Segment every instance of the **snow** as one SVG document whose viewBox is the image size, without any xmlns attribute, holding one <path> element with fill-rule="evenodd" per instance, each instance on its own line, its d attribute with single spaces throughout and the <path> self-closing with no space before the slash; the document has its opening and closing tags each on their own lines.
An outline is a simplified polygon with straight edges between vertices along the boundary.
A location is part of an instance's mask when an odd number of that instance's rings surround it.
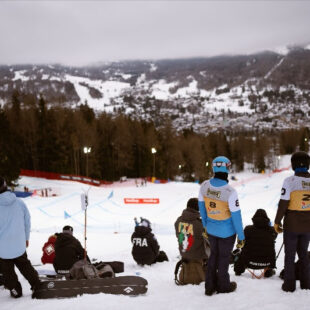
<svg viewBox="0 0 310 310">
<path fill-rule="evenodd" d="M 277 275 L 269 279 L 253 280 L 248 272 L 236 278 L 231 266 L 229 270 L 232 281 L 236 281 L 238 285 L 237 291 L 230 294 L 220 294 L 210 297 L 204 296 L 204 284 L 197 285 L 176 286 L 174 282 L 174 267 L 179 258 L 177 242 L 174 231 L 174 222 L 181 213 L 190 197 L 198 197 L 199 184 L 171 182 L 166 184 L 148 183 L 146 187 L 136 187 L 133 180 L 102 187 L 91 187 L 77 182 L 67 181 L 56 181 L 36 178 L 22 177 L 19 182 L 21 187 L 26 186 L 31 189 L 52 188 L 60 195 L 55 197 L 46 197 L 34 196 L 24 199 L 29 209 L 32 219 L 32 229 L 28 256 L 33 264 L 40 264 L 41 248 L 51 234 L 61 230 L 64 225 L 73 225 L 74 235 L 83 243 L 83 231 L 84 215 L 80 207 L 80 194 L 89 189 L 89 198 L 87 236 L 87 246 L 89 257 L 104 261 L 117 260 L 125 262 L 125 271 L 122 275 L 140 275 L 148 280 L 148 292 L 143 296 L 134 297 L 99 294 L 95 295 L 85 295 L 77 298 L 54 300 L 32 300 L 30 288 L 25 279 L 18 273 L 25 295 L 19 300 L 10 299 L 8 291 L 0 287 L 0 298 L 1 310 L 16 309 L 45 309 L 45 310 L 74 308 L 75 310 L 86 309 L 153 309 L 159 310 L 170 309 L 196 309 L 205 307 L 215 310 L 229 309 L 290 310 L 294 307 L 299 310 L 308 309 L 310 292 L 301 290 L 298 285 L 295 293 L 284 293 L 281 289 L 282 282 L 278 276 L 283 267 L 284 252 L 282 251 L 277 262 Z M 291 169 L 278 173 L 255 174 L 250 172 L 233 174 L 238 180 L 229 182 L 238 191 L 244 226 L 252 223 L 251 219 L 257 208 L 265 208 L 272 221 L 275 216 L 283 180 L 292 173 Z M 167 253 L 170 261 L 140 268 L 132 259 L 130 237 L 134 229 L 134 216 L 147 218 L 152 222 L 153 230 L 156 235 L 162 250 Z M 159 205 L 124 205 L 124 198 L 160 198 Z M 289 156 L 279 159 L 278 167 L 287 167 L 289 163 Z M 283 239 L 279 234 L 276 244 L 276 252 L 280 249 Z M 52 265 L 45 265 L 37 269 L 52 269 Z M 64 211 L 72 216 L 64 220 Z"/>
<path fill-rule="evenodd" d="M 271 49 L 270 50 L 276 53 L 284 56 L 288 54 L 290 52 L 290 48 L 286 46 L 281 46 Z"/>
<path fill-rule="evenodd" d="M 92 108 L 99 110 L 103 109 L 104 104 L 109 104 L 111 99 L 120 96 L 122 92 L 129 88 L 131 84 L 117 81 L 112 81 L 92 80 L 88 78 L 70 75 L 66 73 L 65 79 L 73 84 L 78 95 L 80 97 L 81 103 L 85 103 L 87 100 L 88 105 Z M 89 93 L 89 89 L 87 86 L 81 85 L 81 83 L 87 85 L 96 89 L 101 92 L 103 97 L 99 99 L 91 97 Z"/>
<path fill-rule="evenodd" d="M 278 63 L 264 76 L 264 80 L 265 79 L 269 78 L 272 73 L 281 65 L 284 60 L 284 56 L 279 62 L 280 63 Z"/>
<path fill-rule="evenodd" d="M 305 49 L 310 50 L 310 44 L 306 46 Z"/>
<path fill-rule="evenodd" d="M 160 80 L 156 83 L 152 85 L 152 97 L 153 95 L 156 99 L 163 100 L 167 100 L 180 97 L 185 98 L 189 98 L 193 95 L 198 94 L 202 97 L 207 97 L 208 93 L 209 92 L 203 90 L 199 90 L 197 86 L 198 82 L 194 79 L 191 78 L 193 77 L 188 77 L 193 80 L 189 82 L 188 86 L 180 88 L 178 88 L 176 92 L 172 95 L 169 90 L 174 87 L 178 85 L 178 83 L 176 82 L 168 83 L 163 79 Z"/>
<path fill-rule="evenodd" d="M 168 99 L 171 95 L 169 91 L 170 88 L 172 88 L 178 84 L 176 82 L 170 83 L 166 83 L 166 81 L 164 80 L 159 80 L 158 82 L 152 85 L 152 95 L 150 96 L 154 96 L 156 99 L 163 100 L 168 100 Z"/>
<path fill-rule="evenodd" d="M 152 72 L 156 71 L 158 67 L 154 64 L 152 62 L 150 65 L 150 72 Z"/>
<path fill-rule="evenodd" d="M 123 74 L 120 74 L 122 78 L 126 80 L 132 77 L 132 75 L 131 74 L 127 74 L 121 73 Z"/>
<path fill-rule="evenodd" d="M 19 70 L 21 71 L 16 71 L 14 72 L 15 74 L 14 78 L 11 80 L 15 81 L 19 80 L 24 81 L 28 81 L 29 79 L 29 77 L 25 76 L 24 75 L 26 71 L 27 70 Z"/>
</svg>

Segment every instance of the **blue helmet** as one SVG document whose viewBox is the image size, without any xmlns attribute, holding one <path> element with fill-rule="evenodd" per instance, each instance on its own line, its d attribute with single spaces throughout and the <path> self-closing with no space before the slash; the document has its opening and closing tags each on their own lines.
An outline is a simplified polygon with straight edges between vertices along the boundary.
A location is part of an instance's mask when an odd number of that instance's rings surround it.
<svg viewBox="0 0 310 310">
<path fill-rule="evenodd" d="M 213 171 L 214 173 L 219 172 L 229 173 L 229 167 L 231 166 L 231 162 L 230 161 L 227 157 L 223 156 L 218 156 L 212 161 L 212 165 Z"/>
</svg>

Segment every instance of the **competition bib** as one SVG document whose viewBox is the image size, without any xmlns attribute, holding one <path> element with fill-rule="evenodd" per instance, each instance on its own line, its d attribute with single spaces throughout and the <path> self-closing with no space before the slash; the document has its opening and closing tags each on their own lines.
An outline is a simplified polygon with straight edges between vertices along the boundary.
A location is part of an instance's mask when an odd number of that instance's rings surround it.
<svg viewBox="0 0 310 310">
<path fill-rule="evenodd" d="M 212 199 L 208 197 L 204 197 L 205 205 L 208 217 L 215 220 L 225 220 L 231 217 L 231 214 L 229 209 L 228 202 L 214 199 Z"/>
<path fill-rule="evenodd" d="M 290 210 L 299 211 L 310 211 L 310 191 L 308 190 L 297 190 L 299 191 L 294 191 L 290 193 L 290 201 L 288 209 Z"/>
</svg>

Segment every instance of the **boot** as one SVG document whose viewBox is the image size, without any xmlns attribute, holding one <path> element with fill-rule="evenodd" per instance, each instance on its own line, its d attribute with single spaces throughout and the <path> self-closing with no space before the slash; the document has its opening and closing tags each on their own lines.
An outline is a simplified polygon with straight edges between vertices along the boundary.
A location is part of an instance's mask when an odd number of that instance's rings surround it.
<svg viewBox="0 0 310 310">
<path fill-rule="evenodd" d="M 264 277 L 267 278 L 271 277 L 275 274 L 275 270 L 273 269 L 267 269 L 265 273 L 264 272 Z"/>
<path fill-rule="evenodd" d="M 224 291 L 218 291 L 218 293 L 230 293 L 235 291 L 237 287 L 237 283 L 233 281 L 229 283 L 231 284 L 230 285 L 229 289 L 228 289 Z"/>
<path fill-rule="evenodd" d="M 17 282 L 17 283 L 16 287 L 10 290 L 10 294 L 12 298 L 18 298 L 22 296 L 22 288 L 20 282 Z"/>
<path fill-rule="evenodd" d="M 230 291 L 229 289 L 228 293 L 233 292 L 237 289 L 237 283 L 233 281 L 231 282 L 230 283 Z"/>
<path fill-rule="evenodd" d="M 296 288 L 296 281 L 284 281 L 284 283 L 282 285 L 282 290 L 286 292 L 294 292 Z"/>
<path fill-rule="evenodd" d="M 205 289 L 205 295 L 207 296 L 211 296 L 217 291 L 214 289 Z"/>
<path fill-rule="evenodd" d="M 32 294 L 32 298 L 36 298 L 37 292 L 41 289 L 43 288 L 43 283 L 42 281 L 38 281 L 32 288 L 31 286 Z"/>
</svg>

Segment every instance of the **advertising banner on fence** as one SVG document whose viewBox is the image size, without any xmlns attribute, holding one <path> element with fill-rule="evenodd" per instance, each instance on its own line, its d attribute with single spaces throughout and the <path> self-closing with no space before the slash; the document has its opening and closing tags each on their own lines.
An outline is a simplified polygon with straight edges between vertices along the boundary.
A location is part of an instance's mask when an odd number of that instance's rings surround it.
<svg viewBox="0 0 310 310">
<path fill-rule="evenodd" d="M 159 198 L 124 198 L 124 203 L 127 204 L 159 204 Z"/>
</svg>

